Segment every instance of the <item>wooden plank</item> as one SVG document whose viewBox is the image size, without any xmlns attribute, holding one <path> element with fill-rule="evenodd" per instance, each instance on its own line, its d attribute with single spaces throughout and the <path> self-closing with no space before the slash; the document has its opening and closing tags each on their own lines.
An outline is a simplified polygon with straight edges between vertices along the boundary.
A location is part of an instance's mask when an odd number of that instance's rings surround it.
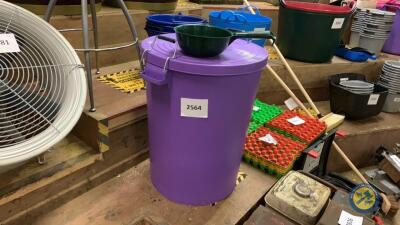
<svg viewBox="0 0 400 225">
<path fill-rule="evenodd" d="M 135 165 L 147 158 L 146 150 L 133 155 L 128 155 L 119 161 L 112 163 L 97 163 L 90 167 L 83 168 L 75 173 L 71 176 L 67 176 L 48 187 L 48 189 L 41 194 L 48 197 L 24 210 L 21 207 L 8 211 L 13 213 L 4 220 L 0 222 L 3 225 L 10 225 L 31 224 L 34 219 L 52 210 L 78 196 L 112 178 L 118 176 L 118 174 Z M 49 190 L 52 194 L 46 194 Z M 39 192 L 34 194 L 40 194 Z"/>
<path fill-rule="evenodd" d="M 119 177 L 115 178 L 96 188 L 82 195 L 66 204 L 36 220 L 33 224 L 38 225 L 51 225 L 56 224 L 60 225 L 85 224 L 109 225 L 118 224 L 130 224 L 136 221 L 140 218 L 150 218 L 150 220 L 161 221 L 166 224 L 183 225 L 190 224 L 236 224 L 264 195 L 268 189 L 275 181 L 273 178 L 243 163 L 240 170 L 244 172 L 248 175 L 245 180 L 240 183 L 232 194 L 227 199 L 220 202 L 214 206 L 195 207 L 173 203 L 162 196 L 154 189 L 149 178 L 149 162 L 148 160 L 129 170 Z"/>
<path fill-rule="evenodd" d="M 3 184 L 6 189 L 14 191 L 0 198 L 0 221 L 6 220 L 17 212 L 24 210 L 48 197 L 47 192 L 42 192 L 41 195 L 35 195 L 39 190 L 49 188 L 51 184 L 64 177 L 66 177 L 83 168 L 90 166 L 102 158 L 101 154 L 97 154 L 90 148 L 80 142 L 72 142 L 72 143 L 60 148 L 55 148 L 53 155 L 54 159 L 49 159 L 49 164 L 42 168 L 40 165 L 31 165 L 27 167 L 23 165 L 19 168 L 16 168 L 24 172 L 21 174 L 15 173 L 15 170 L 1 175 L 7 177 L 15 176 L 15 178 L 11 180 L 4 180 L 8 183 Z M 82 152 L 78 155 L 75 155 L 75 158 L 70 159 L 71 152 Z M 64 156 L 66 157 L 64 162 Z"/>
<path fill-rule="evenodd" d="M 35 182 L 45 177 L 48 177 L 69 167 L 88 157 L 94 153 L 93 149 L 89 148 L 85 143 L 72 135 L 69 135 L 59 143 L 52 147 L 51 152 L 45 152 L 46 163 L 42 165 L 37 164 L 36 158 L 28 163 L 0 175 L 0 196 L 3 196 L 17 190 L 22 187 Z"/>
<path fill-rule="evenodd" d="M 129 125 L 145 118 L 146 116 L 146 110 L 145 106 L 146 102 L 146 98 L 145 91 L 136 92 L 131 94 L 124 93 L 111 87 L 110 85 L 103 83 L 94 78 L 93 83 L 96 112 L 89 112 L 89 102 L 87 99 L 85 109 L 78 123 L 74 129 L 74 134 L 83 140 L 93 148 L 102 152 L 109 150 L 109 133 L 122 127 Z M 101 75 L 137 68 L 139 66 L 138 62 L 133 62 L 107 67 L 103 69 Z"/>
<path fill-rule="evenodd" d="M 87 109 L 81 116 L 79 120 L 75 126 L 72 132 L 75 135 L 82 140 L 91 147 L 96 150 L 99 150 L 99 146 L 98 137 L 99 137 L 98 126 L 99 121 L 96 119 L 94 119 L 94 113 L 88 116 Z M 106 117 L 102 115 L 100 115 L 102 116 L 97 116 L 101 118 Z"/>
<path fill-rule="evenodd" d="M 23 224 L 30 224 L 33 218 L 53 209 L 108 180 L 112 177 L 116 176 L 147 158 L 147 142 L 146 121 L 142 120 L 118 130 L 112 133 L 110 145 L 114 147 L 109 152 L 94 154 L 86 159 L 75 163 L 70 168 L 65 168 L 51 176 L 43 178 L 21 188 L 0 200 L 0 224 L 12 225 Z"/>
</svg>

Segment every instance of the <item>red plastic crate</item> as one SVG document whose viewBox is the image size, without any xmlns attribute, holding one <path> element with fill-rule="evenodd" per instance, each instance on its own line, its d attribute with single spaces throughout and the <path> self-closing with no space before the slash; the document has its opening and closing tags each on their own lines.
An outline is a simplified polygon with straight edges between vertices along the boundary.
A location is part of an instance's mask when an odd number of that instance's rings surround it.
<svg viewBox="0 0 400 225">
<path fill-rule="evenodd" d="M 316 139 L 322 135 L 325 131 L 327 127 L 325 123 L 320 121 L 317 119 L 295 112 L 289 111 L 285 111 L 284 113 L 272 120 L 266 125 L 272 129 L 282 131 L 287 134 L 286 136 L 292 137 L 308 144 L 312 143 Z M 296 116 L 304 120 L 305 123 L 298 125 L 294 125 L 286 120 L 296 117 Z"/>
<path fill-rule="evenodd" d="M 264 167 L 270 171 L 275 171 L 279 175 L 283 175 L 291 169 L 295 161 L 299 156 L 301 152 L 305 149 L 305 145 L 282 135 L 276 133 L 269 129 L 265 127 L 261 127 L 253 133 L 247 136 L 246 140 L 245 149 L 245 157 L 251 159 L 253 163 L 264 169 Z M 269 134 L 277 141 L 277 145 L 267 143 L 258 139 L 268 134 Z"/>
</svg>

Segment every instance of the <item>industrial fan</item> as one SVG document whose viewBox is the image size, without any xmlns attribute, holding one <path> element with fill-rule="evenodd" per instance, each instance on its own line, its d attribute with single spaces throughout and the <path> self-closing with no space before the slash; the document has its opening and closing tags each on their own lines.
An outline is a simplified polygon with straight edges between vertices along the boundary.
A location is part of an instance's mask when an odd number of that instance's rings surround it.
<svg viewBox="0 0 400 225">
<path fill-rule="evenodd" d="M 67 135 L 78 121 L 83 110 L 87 91 L 85 76 L 80 60 L 72 47 L 68 42 L 59 32 L 46 22 L 32 13 L 22 8 L 7 2 L 0 0 L 0 173 L 43 153 Z"/>
</svg>

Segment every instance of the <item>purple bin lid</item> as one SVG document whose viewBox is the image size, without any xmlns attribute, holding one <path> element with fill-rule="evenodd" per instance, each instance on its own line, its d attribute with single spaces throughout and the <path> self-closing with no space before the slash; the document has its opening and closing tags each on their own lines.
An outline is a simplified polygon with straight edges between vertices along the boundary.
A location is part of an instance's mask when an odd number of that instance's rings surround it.
<svg viewBox="0 0 400 225">
<path fill-rule="evenodd" d="M 150 63 L 163 69 L 167 58 L 171 57 L 167 66 L 168 70 L 191 74 L 212 76 L 235 75 L 247 74 L 261 70 L 266 64 L 268 57 L 267 51 L 263 48 L 257 45 L 247 41 L 238 39 L 226 48 L 224 52 L 217 56 L 208 58 L 199 58 L 193 57 L 183 54 L 178 45 L 170 42 L 159 39 L 157 39 L 152 48 L 152 45 L 156 37 L 155 35 L 142 41 L 141 46 L 141 52 L 146 51 L 143 55 L 146 63 Z M 167 34 L 170 38 L 175 38 L 175 34 Z M 175 58 L 172 58 L 175 48 L 177 48 Z"/>
</svg>

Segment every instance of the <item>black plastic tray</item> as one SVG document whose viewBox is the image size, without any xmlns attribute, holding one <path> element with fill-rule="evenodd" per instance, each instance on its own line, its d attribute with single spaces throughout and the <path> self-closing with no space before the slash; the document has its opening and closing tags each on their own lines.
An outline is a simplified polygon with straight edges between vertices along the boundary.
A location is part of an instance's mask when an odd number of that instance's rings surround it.
<svg viewBox="0 0 400 225">
<path fill-rule="evenodd" d="M 375 84 L 373 94 L 379 94 L 378 100 L 376 104 L 368 104 L 371 96 L 370 94 L 357 94 L 345 89 L 339 84 L 341 79 L 356 80 L 366 80 L 365 76 L 361 74 L 345 73 L 347 74 L 339 74 L 331 76 L 329 81 L 330 91 L 330 102 L 331 112 L 344 115 L 348 119 L 356 120 L 363 119 L 377 115 L 381 112 L 387 96 L 388 94 L 388 89 L 378 84 Z"/>
</svg>

